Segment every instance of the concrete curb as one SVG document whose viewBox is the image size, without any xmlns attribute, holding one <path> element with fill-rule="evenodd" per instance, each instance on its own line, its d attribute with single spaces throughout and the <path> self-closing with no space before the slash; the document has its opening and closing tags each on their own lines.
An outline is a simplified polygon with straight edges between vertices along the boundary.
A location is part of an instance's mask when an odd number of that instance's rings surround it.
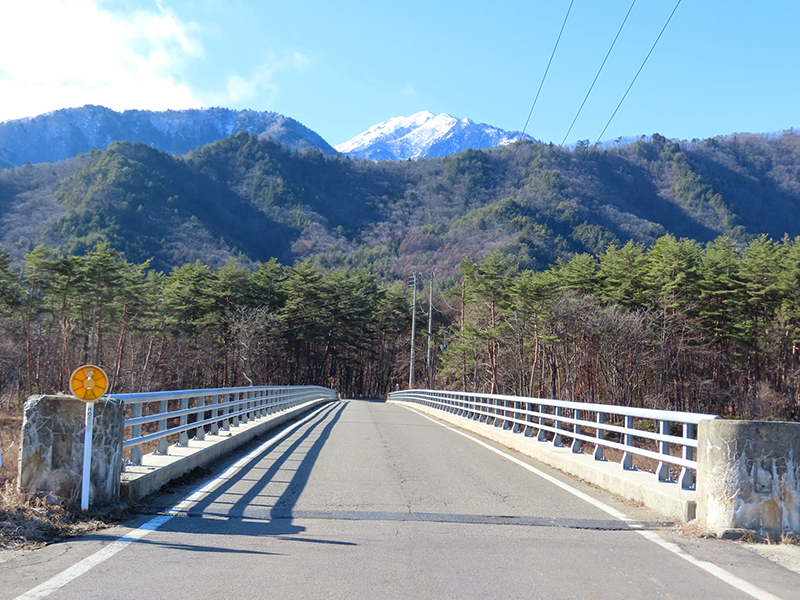
<svg viewBox="0 0 800 600">
<path fill-rule="evenodd" d="M 687 522 L 696 519 L 696 491 L 684 490 L 676 483 L 659 483 L 653 473 L 638 471 L 625 471 L 617 462 L 597 461 L 589 454 L 573 454 L 571 449 L 554 447 L 552 443 L 538 442 L 533 438 L 415 403 L 390 400 L 389 402 L 417 410 L 462 429 L 503 445 L 565 473 L 592 484 L 623 498 L 640 504 L 676 521 Z"/>
<path fill-rule="evenodd" d="M 121 478 L 120 496 L 124 502 L 136 501 L 158 490 L 164 485 L 194 469 L 205 465 L 232 451 L 260 435 L 302 415 L 323 404 L 331 402 L 328 398 L 311 401 L 286 411 L 242 423 L 226 432 L 220 430 L 219 435 L 206 434 L 206 440 L 191 439 L 186 447 L 170 446 L 166 455 L 156 455 L 151 453 L 143 456 L 142 465 L 126 466 Z"/>
</svg>

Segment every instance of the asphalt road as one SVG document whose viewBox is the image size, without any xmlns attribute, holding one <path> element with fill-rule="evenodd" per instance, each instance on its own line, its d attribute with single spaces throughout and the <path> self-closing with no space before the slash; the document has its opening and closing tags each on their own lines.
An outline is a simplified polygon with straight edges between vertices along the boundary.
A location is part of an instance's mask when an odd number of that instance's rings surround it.
<svg viewBox="0 0 800 600">
<path fill-rule="evenodd" d="M 265 438 L 220 479 L 209 478 L 205 490 L 180 503 L 189 488 L 155 499 L 151 513 L 125 526 L 31 552 L 5 553 L 0 559 L 0 598 L 126 598 L 437 599 L 506 598 L 679 599 L 800 598 L 800 576 L 734 543 L 683 536 L 654 513 L 624 503 L 504 449 L 505 457 L 470 438 L 403 407 L 379 402 L 347 401 L 329 405 L 279 439 Z M 177 515 L 159 516 L 159 505 L 178 505 Z M 618 510 L 636 522 L 619 520 Z"/>
</svg>

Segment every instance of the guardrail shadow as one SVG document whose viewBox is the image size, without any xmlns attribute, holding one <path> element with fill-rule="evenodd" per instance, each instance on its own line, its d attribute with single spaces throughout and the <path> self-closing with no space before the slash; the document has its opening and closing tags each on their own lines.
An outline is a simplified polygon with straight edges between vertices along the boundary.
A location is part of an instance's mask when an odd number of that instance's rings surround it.
<svg viewBox="0 0 800 600">
<path fill-rule="evenodd" d="M 251 459 L 230 477 L 164 526 L 164 530 L 191 532 L 214 534 L 253 536 L 285 536 L 304 532 L 307 528 L 294 524 L 294 508 L 311 475 L 315 462 L 346 406 L 347 401 L 325 409 L 312 421 L 287 437 L 276 441 Z M 266 458 L 288 441 L 289 445 L 278 452 L 274 459 L 257 478 L 252 478 Z M 315 540 L 303 537 L 296 541 L 343 545 L 356 545 L 345 542 L 326 540 Z M 285 486 L 278 495 L 268 493 L 268 486 Z M 287 481 L 286 473 L 292 473 Z M 309 444 L 308 450 L 302 448 Z"/>
</svg>

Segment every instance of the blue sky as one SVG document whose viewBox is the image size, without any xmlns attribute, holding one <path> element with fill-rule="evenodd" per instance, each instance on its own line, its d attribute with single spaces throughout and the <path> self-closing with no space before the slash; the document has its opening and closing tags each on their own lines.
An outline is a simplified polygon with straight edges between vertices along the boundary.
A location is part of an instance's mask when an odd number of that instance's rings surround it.
<svg viewBox="0 0 800 600">
<path fill-rule="evenodd" d="M 511 130 L 523 128 L 570 0 L 466 2 L 405 0 L 401 3 L 367 1 L 267 0 L 0 0 L 0 121 L 93 102 L 119 110 L 134 108 L 159 110 L 211 106 L 276 111 L 301 121 L 335 146 L 379 122 L 421 111 L 443 112 Z M 800 35 L 800 3 L 795 1 L 683 0 L 665 33 L 603 139 L 659 133 L 671 138 L 690 139 L 740 132 L 774 132 L 800 125 Z M 533 137 L 560 144 L 629 7 L 632 0 L 575 0 L 562 38 L 527 130 Z M 616 46 L 567 142 L 597 139 L 678 0 L 637 0 Z"/>
</svg>

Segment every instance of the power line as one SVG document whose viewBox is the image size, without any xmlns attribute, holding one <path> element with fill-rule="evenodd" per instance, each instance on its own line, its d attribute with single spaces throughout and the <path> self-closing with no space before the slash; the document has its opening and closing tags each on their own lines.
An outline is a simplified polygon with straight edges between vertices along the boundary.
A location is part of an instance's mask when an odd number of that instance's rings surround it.
<svg viewBox="0 0 800 600">
<path fill-rule="evenodd" d="M 580 172 L 591 154 L 600 142 L 603 136 L 613 120 L 628 94 L 632 88 L 656 47 L 666 29 L 682 1 L 678 0 L 647 55 L 632 80 L 615 109 L 596 141 L 587 154 L 578 172 Z"/>
<path fill-rule="evenodd" d="M 451 306 L 446 299 L 446 297 L 440 291 L 440 297 L 447 307 L 456 312 L 460 312 L 461 309 L 457 309 Z M 434 273 L 434 281 L 436 281 L 436 277 Z"/>
<path fill-rule="evenodd" d="M 620 108 L 639 76 L 649 59 L 678 8 L 682 1 L 683 0 L 678 0 L 675 6 L 666 21 L 660 32 L 643 61 L 625 92 L 602 131 L 595 142 L 589 150 L 583 160 L 576 172 L 576 176 L 581 173 L 589 158 L 599 144 L 601 140 Z M 555 206 L 552 206 L 550 212 L 542 225 L 546 225 L 555 210 Z M 627 20 L 631 10 L 633 8 L 633 4 L 632 4 L 619 31 L 618 30 L 617 38 L 619 33 Z M 616 37 L 606 58 L 607 59 L 617 39 Z M 537 184 L 540 182 L 537 178 Z M 538 191 L 539 184 L 536 191 Z M 605 60 L 604 60 L 603 64 L 605 64 Z"/>
<path fill-rule="evenodd" d="M 545 81 L 564 30 L 574 2 L 574 0 L 571 0 L 566 14 L 559 33 L 546 68 L 541 81 L 524 126 L 517 142 L 521 141 L 524 136 Z"/>
<path fill-rule="evenodd" d="M 446 299 L 444 295 L 440 293 L 440 297 L 447 307 L 456 312 L 460 312 L 462 310 L 451 306 Z"/>
<path fill-rule="evenodd" d="M 633 0 L 630 6 L 604 59 L 577 112 L 571 124 L 560 145 L 563 146 L 567 138 L 571 132 L 589 97 L 612 51 L 629 17 L 637 0 Z"/>
<path fill-rule="evenodd" d="M 621 33 L 637 0 L 633 0 L 619 28 L 605 57 L 570 126 L 562 141 L 561 145 L 562 147 L 573 128 L 587 101 L 608 59 Z M 541 186 L 541 178 L 535 178 L 536 185 L 533 194 L 534 198 L 539 193 Z M 546 225 L 554 211 L 556 205 L 552 205 L 543 224 Z M 572 1 L 568 9 L 561 31 L 562 33 L 565 26 L 572 7 Z M 552 60 L 562 34 L 560 32 L 550 60 L 550 63 Z M 549 62 L 547 69 L 540 85 L 539 91 L 540 91 L 550 66 Z M 533 111 L 532 106 L 528 119 L 529 119 Z M 538 95 L 538 92 L 533 106 L 535 106 Z M 527 128 L 528 121 L 524 127 Z M 520 138 L 524 134 L 524 130 Z"/>
</svg>

